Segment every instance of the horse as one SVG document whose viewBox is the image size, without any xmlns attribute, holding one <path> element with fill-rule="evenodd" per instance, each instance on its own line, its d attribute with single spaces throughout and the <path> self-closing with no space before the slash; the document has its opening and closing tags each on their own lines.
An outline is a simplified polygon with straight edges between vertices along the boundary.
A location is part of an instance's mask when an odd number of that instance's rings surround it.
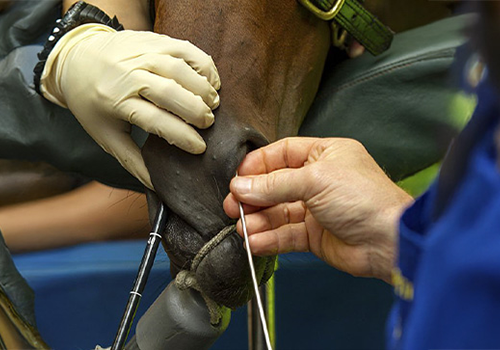
<svg viewBox="0 0 500 350">
<path fill-rule="evenodd" d="M 225 215 L 222 209 L 222 202 L 229 189 L 229 183 L 243 157 L 250 151 L 283 137 L 297 135 L 300 126 L 315 97 L 329 52 L 338 57 L 344 55 L 339 51 L 331 52 L 330 27 L 328 23 L 316 17 L 295 0 L 270 1 L 264 0 L 230 2 L 218 0 L 208 3 L 191 0 L 176 2 L 169 0 L 151 1 L 155 15 L 155 31 L 177 38 L 188 40 L 213 56 L 218 68 L 223 86 L 220 91 L 221 105 L 216 111 L 216 124 L 209 129 L 200 131 L 207 143 L 207 151 L 199 156 L 187 154 L 153 135 L 149 136 L 143 148 L 143 155 L 157 193 L 148 192 L 150 215 L 154 216 L 160 200 L 168 206 L 170 215 L 165 234 L 164 247 L 170 258 L 172 275 L 176 276 L 186 272 L 192 276 L 201 292 L 218 304 L 233 308 L 243 305 L 253 296 L 249 272 L 242 240 L 234 230 L 234 222 Z M 259 284 L 265 283 L 274 272 L 276 257 L 254 258 Z M 428 17 L 420 17 L 405 28 L 419 25 L 448 13 L 444 10 L 437 16 L 435 11 L 425 11 Z M 421 4 L 417 0 L 408 2 L 408 7 L 438 8 L 441 4 L 430 2 Z M 382 20 L 391 26 L 391 17 Z M 385 2 L 381 0 L 372 4 Z"/>
<path fill-rule="evenodd" d="M 151 216 L 155 213 L 159 201 L 164 202 L 171 212 L 165 234 L 164 245 L 171 262 L 171 272 L 174 277 L 182 270 L 194 276 L 201 291 L 216 303 L 232 308 L 244 305 L 252 296 L 251 280 L 242 241 L 234 229 L 234 222 L 224 214 L 221 203 L 228 192 L 228 185 L 242 159 L 248 152 L 286 136 L 296 135 L 317 91 L 330 47 L 330 29 L 328 23 L 316 17 L 295 0 L 271 1 L 213 1 L 209 3 L 190 0 L 179 2 L 168 0 L 155 0 L 154 5 L 155 20 L 154 31 L 174 37 L 189 40 L 214 57 L 223 83 L 220 91 L 221 105 L 215 112 L 216 122 L 214 126 L 201 132 L 207 143 L 207 151 L 201 156 L 189 155 L 153 135 L 148 137 L 142 152 L 157 194 L 148 193 Z M 265 283 L 274 271 L 276 257 L 253 257 L 259 284 Z M 409 25 L 417 26 L 445 13 L 431 10 L 426 18 L 420 17 Z M 427 2 L 427 10 L 439 8 L 433 3 Z M 415 1 L 406 7 L 422 7 L 421 3 Z"/>
</svg>

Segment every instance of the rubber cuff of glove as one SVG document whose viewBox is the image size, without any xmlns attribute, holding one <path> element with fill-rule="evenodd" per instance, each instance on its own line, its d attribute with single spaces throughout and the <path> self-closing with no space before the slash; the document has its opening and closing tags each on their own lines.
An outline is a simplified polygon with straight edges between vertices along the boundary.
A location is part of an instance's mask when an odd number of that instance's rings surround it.
<svg viewBox="0 0 500 350">
<path fill-rule="evenodd" d="M 47 59 L 41 75 L 39 89 L 41 95 L 47 100 L 64 108 L 68 108 L 62 88 L 62 77 L 68 57 L 73 48 L 83 40 L 92 36 L 103 33 L 116 33 L 116 30 L 106 25 L 95 23 L 84 24 L 73 29 L 64 35 L 58 42 L 52 50 Z"/>
<path fill-rule="evenodd" d="M 61 19 L 56 20 L 56 25 L 47 40 L 42 51 L 38 55 L 39 62 L 36 65 L 34 69 L 34 83 L 36 92 L 41 94 L 40 87 L 40 82 L 41 76 L 46 64 L 49 55 L 59 40 L 67 33 L 73 29 L 83 24 L 96 23 L 103 24 L 112 28 L 118 31 L 123 30 L 123 26 L 119 22 L 116 16 L 111 19 L 108 15 L 98 8 L 83 1 L 79 1 L 72 5 Z"/>
</svg>

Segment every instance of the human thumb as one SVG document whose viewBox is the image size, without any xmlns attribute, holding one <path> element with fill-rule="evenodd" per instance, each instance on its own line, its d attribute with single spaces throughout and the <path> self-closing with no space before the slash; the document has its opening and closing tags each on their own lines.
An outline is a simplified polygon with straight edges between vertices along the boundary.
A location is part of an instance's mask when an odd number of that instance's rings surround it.
<svg viewBox="0 0 500 350">
<path fill-rule="evenodd" d="M 230 190 L 238 200 L 247 204 L 257 206 L 271 206 L 280 203 L 300 200 L 304 200 L 304 195 L 307 189 L 307 186 L 304 180 L 304 172 L 302 168 L 297 169 L 281 169 L 268 174 L 252 176 L 238 176 L 233 179 L 230 184 Z"/>
<path fill-rule="evenodd" d="M 125 169 L 139 180 L 145 186 L 154 191 L 150 176 L 142 157 L 140 149 L 132 138 L 129 133 L 118 133 L 108 140 L 108 145 L 101 145 L 104 149 L 113 155 Z"/>
</svg>

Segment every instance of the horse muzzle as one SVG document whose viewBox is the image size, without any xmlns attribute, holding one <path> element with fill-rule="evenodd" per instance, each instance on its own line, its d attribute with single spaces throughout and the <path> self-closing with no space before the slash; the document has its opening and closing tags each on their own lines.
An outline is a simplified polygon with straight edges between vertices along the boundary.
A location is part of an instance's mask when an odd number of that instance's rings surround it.
<svg viewBox="0 0 500 350">
<path fill-rule="evenodd" d="M 202 234 L 185 222 L 176 213 L 171 213 L 164 234 L 164 247 L 170 259 L 172 277 L 176 278 L 181 271 L 189 274 L 195 281 L 193 285 L 185 285 L 200 291 L 217 303 L 233 309 L 243 305 L 253 297 L 253 290 L 251 276 L 245 251 L 243 247 L 243 240 L 236 232 L 234 223 L 224 227 L 220 231 L 214 234 Z M 270 257 L 253 257 L 258 283 L 263 284 L 270 278 L 274 270 L 276 256 Z M 155 212 L 158 204 L 158 199 L 156 195 L 149 193 L 148 198 L 151 212 Z"/>
<path fill-rule="evenodd" d="M 235 220 L 226 216 L 221 205 L 229 190 L 229 183 L 243 157 L 250 151 L 267 143 L 266 139 L 250 127 L 238 127 L 226 124 L 224 128 L 210 129 L 203 132 L 208 147 L 204 155 L 191 155 L 152 135 L 148 139 L 143 149 L 143 155 L 157 193 L 149 193 L 148 198 L 151 217 L 156 212 L 156 208 L 160 200 L 169 208 L 170 212 L 165 234 L 164 245 L 171 262 L 171 271 L 173 278 L 181 271 L 186 271 L 193 276 L 200 291 L 218 304 L 233 308 L 243 305 L 253 296 L 251 276 L 242 239 L 234 229 Z M 253 257 L 258 281 L 261 285 L 268 280 L 274 271 L 275 256 L 273 257 Z"/>
</svg>

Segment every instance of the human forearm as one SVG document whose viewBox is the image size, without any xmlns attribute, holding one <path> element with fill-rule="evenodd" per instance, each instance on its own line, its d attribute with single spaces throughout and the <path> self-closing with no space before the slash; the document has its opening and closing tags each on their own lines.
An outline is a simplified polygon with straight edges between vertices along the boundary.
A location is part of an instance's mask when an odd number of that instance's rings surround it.
<svg viewBox="0 0 500 350">
<path fill-rule="evenodd" d="M 97 7 L 106 13 L 110 17 L 116 16 L 125 29 L 144 31 L 152 30 L 152 24 L 149 13 L 149 0 L 86 0 L 86 2 Z M 77 2 L 79 0 L 63 0 L 63 14 L 68 10 L 70 6 Z"/>
<path fill-rule="evenodd" d="M 149 225 L 147 213 L 147 204 L 144 195 L 125 190 L 111 188 L 101 184 L 94 182 L 65 194 L 45 199 L 12 206 L 0 208 L 0 228 L 10 249 L 14 252 L 18 252 L 53 248 L 92 241 L 131 237 L 139 237 L 149 232 Z"/>
</svg>

